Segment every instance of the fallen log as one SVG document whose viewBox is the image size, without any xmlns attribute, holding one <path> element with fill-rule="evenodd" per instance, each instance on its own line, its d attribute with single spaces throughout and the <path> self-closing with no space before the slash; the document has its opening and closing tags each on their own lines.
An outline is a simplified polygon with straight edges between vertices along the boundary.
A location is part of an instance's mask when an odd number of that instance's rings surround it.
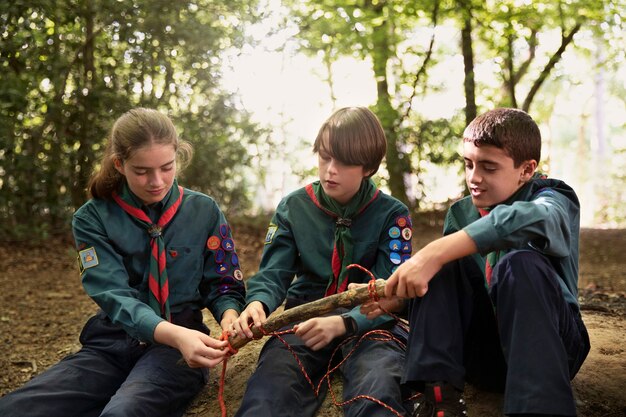
<svg viewBox="0 0 626 417">
<path fill-rule="evenodd" d="M 351 308 L 364 303 L 372 298 L 371 290 L 369 286 L 363 286 L 355 289 L 351 289 L 344 292 L 291 308 L 282 312 L 272 314 L 268 318 L 262 330 L 256 327 L 251 327 L 255 339 L 260 338 L 265 335 L 276 331 L 290 324 L 303 321 L 314 317 L 318 317 L 329 313 L 339 308 Z M 241 334 L 229 335 L 229 343 L 234 349 L 238 349 L 242 347 L 252 340 Z M 378 297 L 384 297 L 385 280 L 381 279 L 377 279 L 372 289 Z"/>
</svg>

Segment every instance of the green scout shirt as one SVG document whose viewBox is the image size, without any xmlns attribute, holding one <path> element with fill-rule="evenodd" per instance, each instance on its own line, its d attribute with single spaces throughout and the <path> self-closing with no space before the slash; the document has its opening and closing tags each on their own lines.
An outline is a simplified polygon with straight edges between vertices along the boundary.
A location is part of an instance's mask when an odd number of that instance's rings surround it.
<svg viewBox="0 0 626 417">
<path fill-rule="evenodd" d="M 79 255 L 82 281 L 85 291 L 102 309 L 114 323 L 119 323 L 130 336 L 142 341 L 154 342 L 153 336 L 155 328 L 162 320 L 148 305 L 148 282 L 150 247 L 150 238 L 145 228 L 135 219 L 128 215 L 114 200 L 91 199 L 76 211 L 73 218 L 73 232 Z M 169 301 L 172 314 L 176 314 L 186 308 L 197 309 L 208 308 L 218 322 L 226 309 L 242 310 L 245 293 L 242 276 L 229 227 L 223 214 L 212 197 L 184 188 L 183 200 L 175 216 L 163 231 L 167 259 L 166 264 L 169 286 Z M 171 191 L 163 201 L 149 207 L 141 206 L 152 220 L 156 221 L 164 204 L 171 195 Z M 134 198 L 128 187 L 124 186 L 120 196 Z M 231 250 L 220 250 L 224 241 Z"/>
<path fill-rule="evenodd" d="M 269 226 L 259 270 L 248 282 L 246 302 L 261 301 L 271 314 L 287 297 L 311 301 L 323 298 L 332 273 L 331 262 L 334 243 L 335 221 L 314 204 L 302 187 L 285 197 L 279 204 Z M 411 223 L 407 207 L 397 199 L 379 192 L 375 200 L 352 221 L 351 229 L 354 245 L 352 262 L 369 269 L 376 278 L 388 278 L 397 264 L 411 256 Z M 365 331 L 390 321 L 388 316 L 371 321 L 359 312 L 359 306 L 348 313 L 355 319 L 358 331 Z M 371 277 L 355 268 L 349 271 L 348 282 L 367 283 Z"/>
<path fill-rule="evenodd" d="M 473 256 L 484 272 L 485 256 L 490 252 L 497 250 L 505 252 L 512 249 L 529 249 L 538 251 L 547 256 L 561 279 L 560 283 L 567 302 L 577 307 L 580 206 L 574 190 L 562 181 L 553 179 L 543 179 L 536 176 L 526 184 L 508 200 L 494 207 L 488 215 L 481 218 L 477 209 L 472 203 L 471 197 L 466 197 L 452 205 L 447 214 L 444 226 L 444 235 L 463 229 L 475 242 L 481 255 L 477 254 Z"/>
</svg>

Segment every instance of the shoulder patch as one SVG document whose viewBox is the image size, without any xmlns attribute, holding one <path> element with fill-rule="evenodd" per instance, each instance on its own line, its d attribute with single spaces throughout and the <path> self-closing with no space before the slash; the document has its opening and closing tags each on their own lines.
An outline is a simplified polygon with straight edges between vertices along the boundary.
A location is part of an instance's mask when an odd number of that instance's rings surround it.
<svg viewBox="0 0 626 417">
<path fill-rule="evenodd" d="M 271 244 L 273 240 L 275 234 L 278 228 L 278 226 L 273 224 L 270 224 L 267 231 L 265 239 L 264 244 Z"/>
<path fill-rule="evenodd" d="M 79 251 L 78 256 L 79 263 L 79 267 L 81 274 L 87 269 L 97 266 L 99 263 L 97 255 L 94 247 L 89 247 L 89 248 Z"/>
<path fill-rule="evenodd" d="M 221 240 L 218 236 L 214 235 L 208 238 L 207 243 L 207 248 L 210 250 L 215 250 L 219 248 L 221 244 Z"/>
<path fill-rule="evenodd" d="M 388 234 L 392 239 L 396 239 L 401 236 L 401 230 L 397 226 L 393 226 L 389 229 Z"/>
</svg>

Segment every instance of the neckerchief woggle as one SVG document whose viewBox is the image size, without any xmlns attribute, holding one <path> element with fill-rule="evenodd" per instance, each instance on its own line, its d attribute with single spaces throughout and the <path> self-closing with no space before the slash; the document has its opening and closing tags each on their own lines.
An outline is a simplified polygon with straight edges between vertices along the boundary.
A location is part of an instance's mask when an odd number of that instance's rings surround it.
<svg viewBox="0 0 626 417">
<path fill-rule="evenodd" d="M 332 275 L 326 288 L 325 296 L 343 292 L 347 289 L 348 281 L 347 277 L 348 271 L 346 267 L 352 263 L 354 244 L 350 228 L 354 219 L 378 196 L 379 191 L 371 179 L 367 179 L 362 181 L 359 191 L 344 207 L 325 193 L 319 180 L 314 182 L 305 187 L 307 193 L 315 205 L 334 219 L 336 224 L 332 257 L 331 261 Z"/>
<path fill-rule="evenodd" d="M 155 224 L 140 207 L 134 199 L 130 197 L 130 193 L 124 193 L 122 198 L 117 192 L 113 192 L 113 198 L 122 209 L 144 226 L 150 237 L 150 249 L 149 276 L 148 280 L 149 288 L 148 304 L 159 316 L 171 322 L 171 315 L 168 297 L 169 293 L 168 277 L 166 267 L 166 256 L 165 245 L 162 232 L 175 215 L 182 202 L 183 194 L 183 188 L 178 185 L 175 179 L 169 197 L 165 203 L 160 217 Z M 127 184 L 123 185 L 127 190 Z"/>
</svg>

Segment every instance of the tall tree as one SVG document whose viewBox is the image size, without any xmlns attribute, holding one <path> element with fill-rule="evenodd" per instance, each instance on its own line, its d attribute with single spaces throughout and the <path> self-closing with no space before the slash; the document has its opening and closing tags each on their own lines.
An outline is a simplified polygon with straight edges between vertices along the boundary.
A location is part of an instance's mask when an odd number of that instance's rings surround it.
<svg viewBox="0 0 626 417">
<path fill-rule="evenodd" d="M 403 2 L 380 0 L 345 0 L 341 1 L 287 1 L 300 28 L 301 49 L 312 54 L 317 54 L 321 51 L 330 57 L 326 51 L 332 51 L 332 57 L 343 55 L 360 57 L 370 61 L 376 85 L 377 99 L 374 109 L 380 119 L 386 134 L 388 143 L 386 162 L 388 174 L 388 186 L 392 194 L 410 205 L 416 204 L 408 199 L 406 179 L 412 170 L 410 157 L 401 131 L 415 126 L 407 126 L 412 101 L 416 96 L 416 91 L 423 92 L 434 46 L 434 34 L 427 45 L 413 45 L 406 49 L 410 54 L 421 57 L 421 65 L 409 72 L 398 63 L 398 48 L 401 43 L 415 37 L 415 28 L 424 25 L 436 28 L 439 11 L 439 0 L 419 2 L 413 1 Z M 400 90 L 399 85 L 405 85 L 408 79 L 414 87 L 407 96 Z"/>
<path fill-rule="evenodd" d="M 461 51 L 463 56 L 464 68 L 465 116 L 465 123 L 468 124 L 477 116 L 477 111 L 475 87 L 474 51 L 472 35 L 473 25 L 473 20 L 472 16 L 474 8 L 472 0 L 457 0 L 458 8 L 460 16 L 461 26 Z"/>
<path fill-rule="evenodd" d="M 259 131 L 249 120 L 245 112 L 234 111 L 233 99 L 221 91 L 219 84 L 221 73 L 220 51 L 241 47 L 244 41 L 243 24 L 256 18 L 255 2 L 243 0 L 193 0 L 172 2 L 168 0 L 132 0 L 121 2 L 101 0 L 17 0 L 0 3 L 0 126 L 0 221 L 0 232 L 5 236 L 32 236 L 66 229 L 70 213 L 85 200 L 85 186 L 103 147 L 103 142 L 112 121 L 129 108 L 140 106 L 154 107 L 169 113 L 186 139 L 196 143 L 213 157 L 210 164 L 199 158 L 205 169 L 191 168 L 194 173 L 189 182 L 210 193 L 233 197 L 238 206 L 244 205 L 245 193 L 244 180 L 228 174 L 246 169 L 246 146 L 259 138 Z"/>
<path fill-rule="evenodd" d="M 528 112 L 540 89 L 551 76 L 568 47 L 573 44 L 576 35 L 585 24 L 597 21 L 604 13 L 603 3 L 585 0 L 565 1 L 543 1 L 537 0 L 521 3 L 514 0 L 484 2 L 484 7 L 474 9 L 477 13 L 475 19 L 478 36 L 487 44 L 489 57 L 498 66 L 502 81 L 502 94 L 494 99 L 498 105 L 517 107 Z M 556 32 L 560 33 L 558 45 L 552 46 L 548 44 L 549 34 Z"/>
</svg>

